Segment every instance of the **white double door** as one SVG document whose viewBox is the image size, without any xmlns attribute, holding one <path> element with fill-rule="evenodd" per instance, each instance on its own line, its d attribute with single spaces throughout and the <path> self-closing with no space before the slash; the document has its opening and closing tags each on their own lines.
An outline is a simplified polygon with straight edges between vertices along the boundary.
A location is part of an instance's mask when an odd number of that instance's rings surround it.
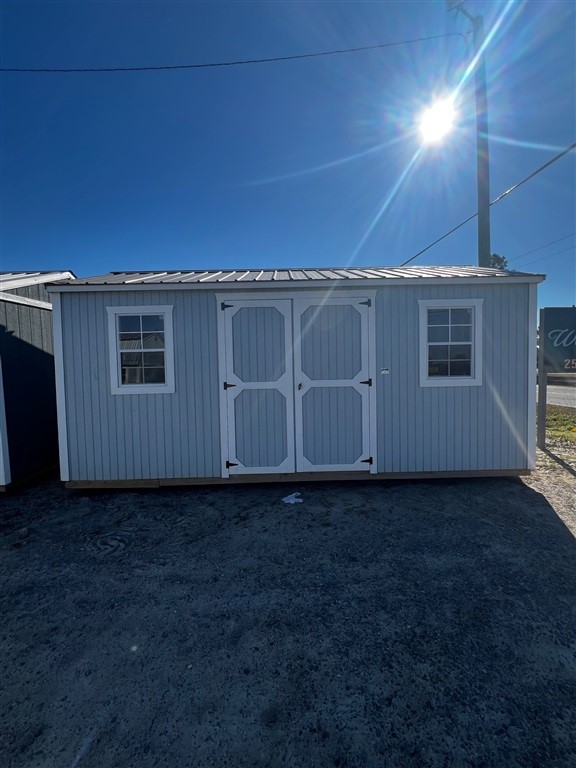
<svg viewBox="0 0 576 768">
<path fill-rule="evenodd" d="M 331 471 L 375 471 L 373 437 L 370 432 L 374 393 L 373 352 L 371 348 L 373 300 L 369 297 L 292 298 L 219 301 L 222 387 L 222 453 L 223 475 Z"/>
</svg>

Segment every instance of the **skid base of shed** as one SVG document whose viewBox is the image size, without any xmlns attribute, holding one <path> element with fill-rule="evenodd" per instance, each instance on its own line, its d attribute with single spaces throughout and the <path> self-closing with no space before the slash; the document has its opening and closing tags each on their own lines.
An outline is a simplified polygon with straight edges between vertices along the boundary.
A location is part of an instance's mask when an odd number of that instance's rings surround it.
<svg viewBox="0 0 576 768">
<path fill-rule="evenodd" d="M 463 479 L 501 477 L 516 477 L 530 474 L 531 470 L 525 469 L 508 469 L 502 470 L 446 471 L 402 473 L 380 473 L 336 472 L 251 475 L 236 475 L 231 477 L 146 479 L 120 480 L 85 480 L 64 482 L 67 489 L 124 489 L 157 488 L 185 486 L 226 485 L 272 483 L 318 482 L 325 481 L 337 482 L 342 481 L 370 481 L 403 480 Z"/>
</svg>

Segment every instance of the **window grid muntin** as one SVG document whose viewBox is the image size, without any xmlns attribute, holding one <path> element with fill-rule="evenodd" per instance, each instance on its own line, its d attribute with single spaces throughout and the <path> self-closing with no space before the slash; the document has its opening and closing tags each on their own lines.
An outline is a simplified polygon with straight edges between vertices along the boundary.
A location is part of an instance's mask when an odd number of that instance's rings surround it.
<svg viewBox="0 0 576 768">
<path fill-rule="evenodd" d="M 437 308 L 427 308 L 427 375 L 431 378 L 455 378 L 468 379 L 474 376 L 473 364 L 474 360 L 473 340 L 474 334 L 474 307 L 441 307 Z M 430 329 L 438 330 L 443 328 L 448 330 L 447 340 L 430 341 Z M 453 339 L 453 329 L 464 329 L 469 328 L 469 340 Z M 468 349 L 468 357 L 452 357 L 453 349 L 458 347 Z M 441 347 L 447 348 L 444 357 L 432 357 L 433 351 Z M 469 319 L 469 323 L 453 322 L 453 318 L 458 320 Z M 429 322 L 432 320 L 448 320 L 448 322 Z"/>
<path fill-rule="evenodd" d="M 166 384 L 165 333 L 165 319 L 163 313 L 152 312 L 117 315 L 116 334 L 116 341 L 118 357 L 119 386 L 147 385 L 161 385 Z M 152 334 L 156 334 L 156 346 L 146 346 Z M 135 344 L 129 348 L 121 345 L 132 340 Z M 154 362 L 153 355 L 159 355 Z M 146 361 L 153 364 L 145 365 Z"/>
</svg>

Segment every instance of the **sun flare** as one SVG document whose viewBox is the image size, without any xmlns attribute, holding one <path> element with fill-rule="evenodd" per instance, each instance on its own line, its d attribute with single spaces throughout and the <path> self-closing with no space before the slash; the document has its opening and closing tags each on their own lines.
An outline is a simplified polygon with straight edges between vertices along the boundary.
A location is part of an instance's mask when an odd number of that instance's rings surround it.
<svg viewBox="0 0 576 768">
<path fill-rule="evenodd" d="M 428 144 L 440 142 L 452 129 L 456 117 L 456 113 L 453 102 L 450 97 L 436 102 L 430 107 L 424 111 L 420 119 L 420 130 L 423 141 Z"/>
</svg>

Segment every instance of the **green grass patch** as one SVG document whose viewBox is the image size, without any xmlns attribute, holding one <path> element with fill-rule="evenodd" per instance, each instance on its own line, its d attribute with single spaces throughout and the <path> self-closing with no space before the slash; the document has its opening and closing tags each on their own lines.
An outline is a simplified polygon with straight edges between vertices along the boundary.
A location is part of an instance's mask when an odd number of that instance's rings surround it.
<svg viewBox="0 0 576 768">
<path fill-rule="evenodd" d="M 576 443 L 576 408 L 552 405 L 548 405 L 546 423 L 548 436 L 554 438 L 558 438 Z"/>
</svg>

